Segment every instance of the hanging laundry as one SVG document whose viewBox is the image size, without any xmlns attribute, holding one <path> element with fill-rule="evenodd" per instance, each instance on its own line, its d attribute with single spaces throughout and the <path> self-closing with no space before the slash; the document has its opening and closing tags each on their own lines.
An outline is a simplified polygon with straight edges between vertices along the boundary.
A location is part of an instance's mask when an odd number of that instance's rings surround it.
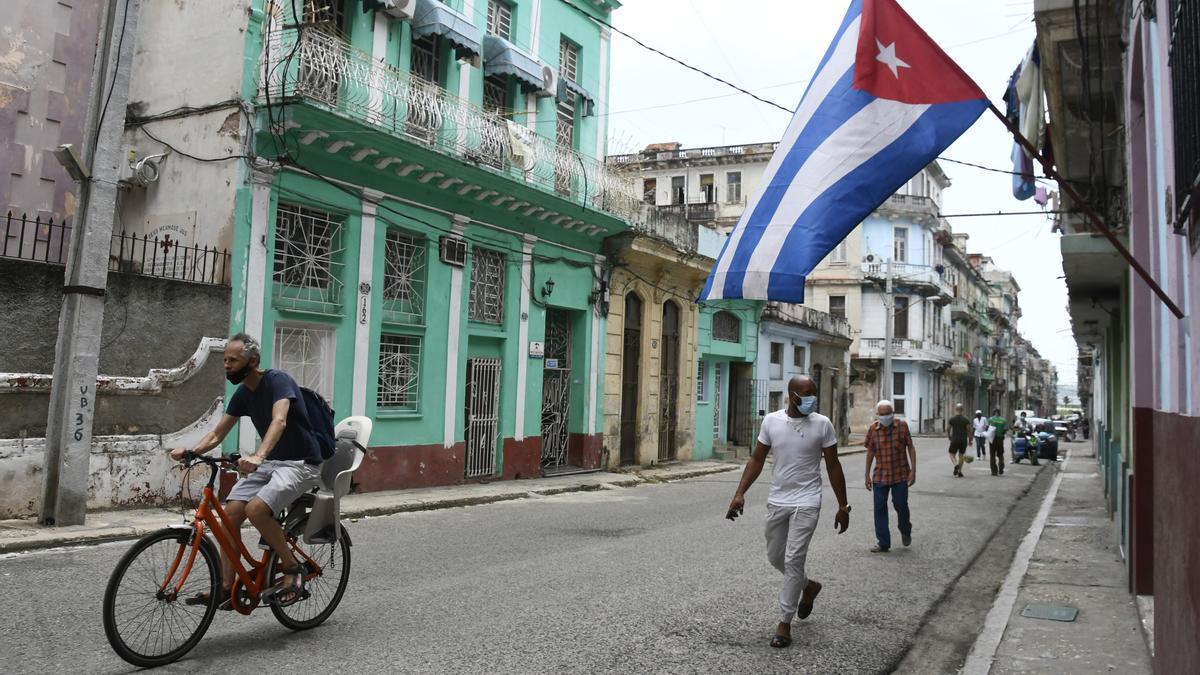
<svg viewBox="0 0 1200 675">
<path fill-rule="evenodd" d="M 1020 128 L 1023 135 L 1033 147 L 1041 150 L 1045 127 L 1045 116 L 1043 86 L 1043 81 L 1037 44 L 1035 42 L 1031 47 L 1021 67 L 1021 71 L 1015 86 L 1022 108 Z"/>
</svg>

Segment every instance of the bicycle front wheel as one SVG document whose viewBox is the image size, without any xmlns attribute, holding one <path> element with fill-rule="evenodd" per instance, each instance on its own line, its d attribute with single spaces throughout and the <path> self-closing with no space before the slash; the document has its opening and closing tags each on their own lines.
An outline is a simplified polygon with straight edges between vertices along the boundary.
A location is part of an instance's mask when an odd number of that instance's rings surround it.
<svg viewBox="0 0 1200 675">
<path fill-rule="evenodd" d="M 164 529 L 147 535 L 137 542 L 119 561 L 108 582 L 103 601 L 103 623 L 108 641 L 119 656 L 131 664 L 141 667 L 157 667 L 173 662 L 193 648 L 209 627 L 216 610 L 215 599 L 220 572 L 217 554 L 211 542 L 201 537 L 196 558 L 179 593 L 175 595 L 175 589 L 184 570 L 194 532 L 182 529 Z M 202 604 L 185 604 L 186 600 L 202 593 L 208 593 L 208 601 Z M 162 587 L 173 570 L 173 574 L 164 592 Z"/>
<path fill-rule="evenodd" d="M 302 537 L 307 520 L 303 520 L 288 529 L 288 538 L 293 541 L 293 553 L 301 564 L 306 566 L 311 571 L 306 575 L 305 586 L 310 594 L 308 598 L 286 607 L 270 604 L 271 612 L 280 623 L 293 630 L 307 630 L 320 625 L 331 615 L 341 601 L 349 581 L 350 567 L 350 538 L 343 527 L 340 531 L 340 535 L 336 543 L 311 545 L 303 542 Z M 273 585 L 281 579 L 279 558 L 272 552 L 267 575 Z M 319 567 L 320 573 L 311 572 Z"/>
</svg>

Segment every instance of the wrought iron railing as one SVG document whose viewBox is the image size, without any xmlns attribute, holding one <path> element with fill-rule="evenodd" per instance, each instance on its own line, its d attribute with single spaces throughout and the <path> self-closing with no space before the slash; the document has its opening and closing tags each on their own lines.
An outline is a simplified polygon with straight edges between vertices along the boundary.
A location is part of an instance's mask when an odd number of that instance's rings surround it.
<svg viewBox="0 0 1200 675">
<path fill-rule="evenodd" d="M 718 214 L 718 203 L 714 201 L 700 201 L 680 204 L 675 204 L 656 206 L 655 208 L 665 212 L 678 214 L 683 217 L 689 220 L 702 221 L 711 221 L 716 219 Z"/>
<path fill-rule="evenodd" d="M 909 213 L 915 213 L 937 217 L 939 213 L 937 203 L 930 197 L 915 195 L 893 194 L 881 205 L 879 209 L 887 209 Z"/>
<path fill-rule="evenodd" d="M 263 72 L 268 74 L 261 93 L 273 103 L 299 98 L 322 105 L 337 113 L 453 157 L 491 169 L 623 219 L 630 219 L 643 201 L 632 176 L 609 170 L 603 163 L 516 124 L 496 112 L 485 111 L 433 84 L 377 60 L 329 33 L 302 27 L 271 31 L 264 54 Z"/>
<path fill-rule="evenodd" d="M 1190 235 L 1193 251 L 1200 243 L 1200 219 L 1195 218 L 1196 202 L 1200 197 L 1200 0 L 1170 0 L 1170 40 L 1169 63 L 1171 69 L 1174 128 L 1174 159 L 1176 171 L 1175 187 L 1177 204 L 1176 221 L 1182 229 L 1192 219 Z"/>
<path fill-rule="evenodd" d="M 228 250 L 205 246 L 185 245 L 172 239 L 169 235 L 161 237 L 122 232 L 112 234 L 109 253 L 109 272 L 120 272 L 203 284 L 226 285 L 230 283 L 230 254 Z M 17 216 L 9 211 L 4 220 L 3 240 L 0 244 L 0 257 L 65 266 L 69 253 L 72 226 L 65 221 L 56 222 L 52 219 L 30 218 L 26 215 Z"/>
<path fill-rule="evenodd" d="M 30 220 L 26 214 L 16 215 L 8 211 L 4 224 L 3 239 L 0 243 L 0 257 L 56 264 L 65 264 L 69 248 L 71 226 L 64 221 L 55 221 L 51 218 L 42 219 L 39 215 Z"/>
</svg>

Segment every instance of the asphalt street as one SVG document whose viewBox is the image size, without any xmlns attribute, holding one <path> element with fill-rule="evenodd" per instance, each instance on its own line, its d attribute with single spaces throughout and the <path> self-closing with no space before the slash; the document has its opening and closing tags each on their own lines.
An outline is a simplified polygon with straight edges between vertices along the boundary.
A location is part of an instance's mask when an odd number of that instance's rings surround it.
<svg viewBox="0 0 1200 675">
<path fill-rule="evenodd" d="M 365 519 L 348 524 L 354 539 L 351 586 L 339 609 L 323 627 L 295 634 L 280 626 L 265 609 L 249 617 L 219 613 L 199 647 L 165 672 L 364 672 L 385 673 L 704 672 L 725 673 L 802 672 L 872 673 L 889 671 L 905 655 L 928 612 L 986 544 L 1015 501 L 1032 487 L 1036 468 L 1018 464 L 994 479 L 983 462 L 968 465 L 965 478 L 953 478 L 942 440 L 920 439 L 918 482 L 911 493 L 915 543 L 902 549 L 895 533 L 892 553 L 872 554 L 871 496 L 863 487 L 863 454 L 843 457 L 853 509 L 850 531 L 838 536 L 832 528 L 837 504 L 827 483 L 821 523 L 810 550 L 808 571 L 825 585 L 812 617 L 795 625 L 793 647 L 779 651 L 766 646 L 774 626 L 780 575 L 766 563 L 762 529 L 768 472 L 749 494 L 745 516 L 734 523 L 723 518 L 740 472 L 665 483 Z M 0 557 L 0 591 L 8 621 L 0 633 L 0 654 L 5 672 L 125 672 L 132 670 L 111 651 L 104 636 L 99 609 L 107 577 L 129 542 Z"/>
</svg>

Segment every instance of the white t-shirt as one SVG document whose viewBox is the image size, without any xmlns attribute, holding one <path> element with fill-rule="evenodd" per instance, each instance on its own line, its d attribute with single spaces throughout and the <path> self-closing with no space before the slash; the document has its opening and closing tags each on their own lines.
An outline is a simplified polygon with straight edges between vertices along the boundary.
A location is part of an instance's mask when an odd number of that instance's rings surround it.
<svg viewBox="0 0 1200 675">
<path fill-rule="evenodd" d="M 977 437 L 982 437 L 986 436 L 990 425 L 987 417 L 981 417 L 977 418 L 973 418 L 972 422 L 974 429 L 974 435 Z"/>
<path fill-rule="evenodd" d="M 831 421 L 826 417 L 817 413 L 812 413 L 806 417 L 789 418 L 785 409 L 765 415 L 757 441 L 769 446 L 774 457 L 773 478 L 768 500 L 771 505 L 785 507 L 817 507 L 821 506 L 822 484 L 820 465 L 823 455 L 823 448 L 837 445 L 837 436 Z"/>
</svg>

